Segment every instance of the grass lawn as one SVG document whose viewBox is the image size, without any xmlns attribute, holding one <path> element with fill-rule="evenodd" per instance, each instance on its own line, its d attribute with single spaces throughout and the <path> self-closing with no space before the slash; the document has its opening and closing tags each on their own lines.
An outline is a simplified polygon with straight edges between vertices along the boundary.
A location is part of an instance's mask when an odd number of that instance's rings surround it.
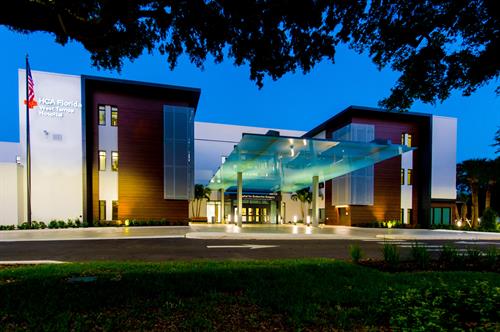
<svg viewBox="0 0 500 332">
<path fill-rule="evenodd" d="M 177 262 L 153 263 L 95 263 L 52 265 L 0 269 L 0 330 L 197 330 L 201 331 L 282 330 L 376 330 L 383 329 L 432 330 L 469 329 L 500 330 L 500 279 L 498 273 L 451 272 L 388 273 L 339 261 L 320 259 L 301 260 L 200 262 L 181 263 Z M 83 276 L 96 278 L 78 279 Z"/>
</svg>

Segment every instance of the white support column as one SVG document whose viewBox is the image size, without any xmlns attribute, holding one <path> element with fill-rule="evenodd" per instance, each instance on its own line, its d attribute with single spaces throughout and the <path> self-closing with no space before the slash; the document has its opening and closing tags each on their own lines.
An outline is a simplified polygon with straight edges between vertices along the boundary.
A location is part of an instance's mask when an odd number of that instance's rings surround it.
<svg viewBox="0 0 500 332">
<path fill-rule="evenodd" d="M 220 202 L 221 206 L 220 211 L 221 216 L 220 217 L 221 223 L 225 223 L 225 210 L 224 212 L 225 206 L 224 197 L 225 191 L 224 189 L 220 189 Z"/>
<path fill-rule="evenodd" d="M 316 228 L 319 224 L 319 217 L 318 200 L 319 180 L 319 176 L 313 176 L 312 181 L 312 225 Z"/>
<path fill-rule="evenodd" d="M 237 175 L 237 215 L 236 213 L 237 220 L 237 224 L 240 228 L 242 225 L 242 172 L 238 172 Z"/>
</svg>

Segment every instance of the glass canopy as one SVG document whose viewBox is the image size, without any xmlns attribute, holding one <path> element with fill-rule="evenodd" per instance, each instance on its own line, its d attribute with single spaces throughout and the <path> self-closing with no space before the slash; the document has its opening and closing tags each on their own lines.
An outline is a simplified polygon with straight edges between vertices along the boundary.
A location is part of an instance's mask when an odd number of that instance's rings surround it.
<svg viewBox="0 0 500 332">
<path fill-rule="evenodd" d="M 241 140 L 219 168 L 207 186 L 213 190 L 222 189 L 228 190 L 235 189 L 237 184 L 237 173 L 242 171 L 243 185 L 244 191 L 274 192 L 293 192 L 311 185 L 313 176 L 319 176 L 319 182 L 328 180 L 397 156 L 413 149 L 406 146 L 380 142 L 363 143 L 359 142 L 277 136 L 253 134 L 244 134 Z"/>
</svg>

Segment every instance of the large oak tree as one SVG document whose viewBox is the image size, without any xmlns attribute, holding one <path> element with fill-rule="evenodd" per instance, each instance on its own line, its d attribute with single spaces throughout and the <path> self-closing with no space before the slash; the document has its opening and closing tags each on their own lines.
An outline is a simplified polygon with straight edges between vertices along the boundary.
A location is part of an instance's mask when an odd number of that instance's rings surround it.
<svg viewBox="0 0 500 332">
<path fill-rule="evenodd" d="M 182 1 L 168 0 L 11 0 L 3 2 L 0 14 L 0 24 L 22 33 L 45 31 L 54 35 L 56 42 L 64 45 L 71 40 L 79 42 L 89 51 L 94 65 L 102 68 L 119 70 L 125 58 L 133 61 L 144 52 L 158 51 L 165 56 L 171 68 L 175 67 L 179 56 L 184 53 L 200 68 L 210 54 L 217 63 L 228 57 L 237 65 L 249 64 L 251 78 L 261 87 L 266 76 L 277 79 L 287 73 L 299 70 L 307 73 L 320 61 L 327 59 L 334 63 L 336 47 L 342 43 L 359 52 L 367 54 L 379 68 L 389 67 L 401 74 L 389 96 L 381 101 L 381 106 L 394 110 L 408 110 L 416 99 L 429 104 L 445 100 L 454 89 L 468 95 L 499 76 L 500 48 L 500 15 L 496 0 L 426 0 L 418 1 L 382 0 L 362 1 L 328 0 L 186 0 Z"/>
</svg>

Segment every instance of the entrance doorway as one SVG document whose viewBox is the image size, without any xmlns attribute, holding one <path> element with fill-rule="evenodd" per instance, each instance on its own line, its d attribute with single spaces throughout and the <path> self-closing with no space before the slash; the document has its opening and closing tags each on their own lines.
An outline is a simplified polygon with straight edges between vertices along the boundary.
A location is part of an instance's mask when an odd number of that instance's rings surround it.
<svg viewBox="0 0 500 332">
<path fill-rule="evenodd" d="M 249 223 L 270 223 L 270 213 L 269 204 L 265 205 L 257 204 L 245 204 L 242 208 L 242 222 Z"/>
</svg>

